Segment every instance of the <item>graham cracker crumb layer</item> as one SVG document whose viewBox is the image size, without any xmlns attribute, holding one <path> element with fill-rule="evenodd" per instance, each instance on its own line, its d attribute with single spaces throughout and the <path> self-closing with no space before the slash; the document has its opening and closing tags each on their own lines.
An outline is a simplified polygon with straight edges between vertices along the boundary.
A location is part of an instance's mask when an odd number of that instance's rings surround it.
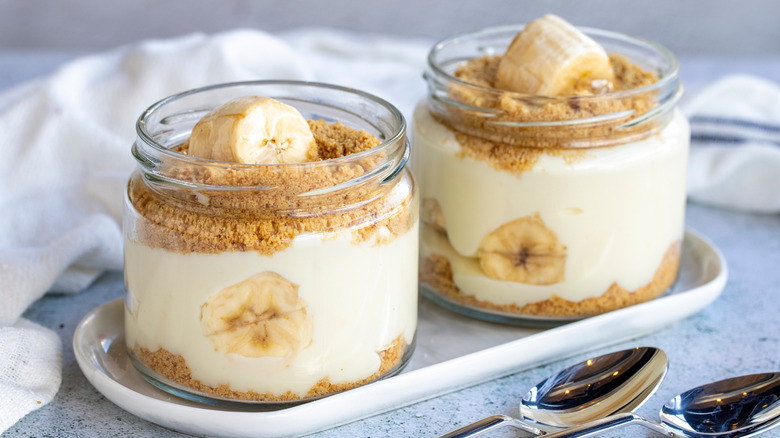
<svg viewBox="0 0 780 438">
<path fill-rule="evenodd" d="M 680 259 L 680 244 L 676 242 L 671 244 L 650 282 L 634 291 L 629 291 L 614 282 L 601 296 L 588 298 L 578 302 L 566 300 L 553 294 L 550 299 L 521 306 L 514 304 L 496 304 L 478 299 L 473 296 L 464 294 L 454 283 L 450 262 L 446 257 L 439 255 L 432 255 L 420 261 L 420 281 L 439 293 L 463 305 L 507 313 L 522 315 L 562 317 L 575 316 L 592 316 L 651 300 L 663 294 L 674 282 L 678 274 Z"/>
<path fill-rule="evenodd" d="M 587 157 L 587 151 L 580 149 L 548 148 L 522 147 L 488 140 L 461 133 L 455 132 L 456 139 L 461 146 L 458 156 L 486 162 L 495 169 L 512 173 L 520 173 L 531 170 L 543 155 L 559 157 L 571 164 Z"/>
<path fill-rule="evenodd" d="M 461 155 L 487 162 L 497 169 L 517 173 L 531 169 L 542 154 L 560 156 L 569 161 L 583 158 L 582 148 L 617 145 L 644 138 L 659 130 L 665 122 L 661 116 L 633 127 L 616 129 L 621 125 L 646 113 L 657 105 L 655 91 L 640 92 L 613 98 L 607 94 L 599 96 L 597 90 L 586 87 L 576 88 L 574 96 L 558 98 L 520 94 L 495 88 L 496 71 L 502 55 L 489 55 L 467 61 L 454 72 L 457 79 L 486 88 L 473 87 L 454 82 L 448 86 L 449 97 L 456 102 L 489 110 L 490 116 L 453 105 L 432 114 L 436 119 L 456 133 L 456 138 L 462 147 Z M 634 90 L 648 86 L 658 81 L 658 77 L 651 72 L 646 71 L 623 56 L 615 53 L 610 59 L 615 75 L 612 92 Z M 623 112 L 631 113 L 613 120 L 579 125 L 551 126 L 501 126 L 507 122 L 548 122 L 567 121 Z"/>
<path fill-rule="evenodd" d="M 184 358 L 161 348 L 153 352 L 144 347 L 135 346 L 133 352 L 137 358 L 153 371 L 168 380 L 193 389 L 199 392 L 212 395 L 221 398 L 255 401 L 284 402 L 299 401 L 323 396 L 348 390 L 369 383 L 394 370 L 399 366 L 407 346 L 402 334 L 398 336 L 392 343 L 382 350 L 377 352 L 381 360 L 380 369 L 368 377 L 354 382 L 332 383 L 327 376 L 310 388 L 304 396 L 288 391 L 281 394 L 276 394 L 268 392 L 260 393 L 253 391 L 242 392 L 231 389 L 230 384 L 224 384 L 214 387 L 207 385 L 192 377 L 191 372 Z"/>
<path fill-rule="evenodd" d="M 321 165 L 322 161 L 314 162 L 309 166 L 238 166 L 229 168 L 204 165 L 169 166 L 166 177 L 173 180 L 234 188 L 230 190 L 180 188 L 170 184 L 145 181 L 138 172 L 131 178 L 128 188 L 129 199 L 138 216 L 129 233 L 130 238 L 148 246 L 183 253 L 217 253 L 227 251 L 254 251 L 269 255 L 288 247 L 294 237 L 302 233 L 326 233 L 354 229 L 353 242 L 358 243 L 376 238 L 378 244 L 388 241 L 387 232 L 379 238 L 376 231 L 387 228 L 391 237 L 399 236 L 410 229 L 414 219 L 411 214 L 413 190 L 393 190 L 397 184 L 363 183 L 329 193 L 303 197 L 298 195 L 320 189 L 326 189 L 359 178 L 379 166 L 386 157 L 381 154 L 371 154 L 365 157 L 336 164 Z M 337 122 L 332 124 L 319 120 L 309 122 L 321 160 L 344 157 L 366 151 L 380 144 L 380 140 L 364 131 L 356 130 Z M 187 142 L 175 149 L 181 153 L 187 155 Z"/>
</svg>

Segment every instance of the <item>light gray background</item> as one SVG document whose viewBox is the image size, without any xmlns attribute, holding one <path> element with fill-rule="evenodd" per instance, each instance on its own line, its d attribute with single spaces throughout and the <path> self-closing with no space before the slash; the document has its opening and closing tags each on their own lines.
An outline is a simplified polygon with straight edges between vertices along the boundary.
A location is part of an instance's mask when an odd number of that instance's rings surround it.
<svg viewBox="0 0 780 438">
<path fill-rule="evenodd" d="M 643 36 L 666 45 L 679 55 L 735 54 L 756 55 L 780 52 L 780 3 L 775 0 L 411 0 L 279 0 L 275 1 L 225 0 L 0 0 L 0 50 L 94 51 L 153 37 L 169 37 L 197 31 L 211 33 L 239 27 L 246 27 L 278 32 L 302 27 L 323 26 L 412 37 L 440 38 L 456 32 L 495 25 L 525 22 L 547 12 L 556 13 L 578 25 L 603 28 Z"/>
</svg>

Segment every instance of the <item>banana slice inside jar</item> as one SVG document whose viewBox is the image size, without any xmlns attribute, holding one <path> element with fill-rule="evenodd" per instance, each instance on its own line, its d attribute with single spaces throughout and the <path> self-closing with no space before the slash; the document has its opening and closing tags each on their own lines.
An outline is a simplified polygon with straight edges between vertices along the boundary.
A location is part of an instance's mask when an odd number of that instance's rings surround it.
<svg viewBox="0 0 780 438">
<path fill-rule="evenodd" d="M 546 226 L 537 213 L 505 223 L 484 237 L 480 243 L 478 253 L 482 269 L 488 277 L 500 280 L 536 285 L 547 285 L 564 281 L 566 254 L 566 247 L 560 243 L 555 233 Z"/>
<path fill-rule="evenodd" d="M 204 334 L 212 343 L 216 352 L 254 358 L 265 357 L 281 357 L 291 360 L 302 350 L 310 345 L 312 338 L 312 321 L 306 310 L 307 304 L 298 294 L 298 287 L 277 273 L 268 271 L 253 276 L 241 282 L 223 289 L 209 298 L 201 307 L 201 321 Z"/>
</svg>

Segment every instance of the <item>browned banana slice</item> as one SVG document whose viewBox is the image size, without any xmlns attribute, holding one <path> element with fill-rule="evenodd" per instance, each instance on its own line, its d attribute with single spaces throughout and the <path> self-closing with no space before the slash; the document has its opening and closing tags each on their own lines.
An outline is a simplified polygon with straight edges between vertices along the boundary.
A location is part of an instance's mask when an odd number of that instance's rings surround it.
<svg viewBox="0 0 780 438">
<path fill-rule="evenodd" d="M 224 289 L 209 298 L 201 308 L 201 320 L 204 334 L 213 344 L 216 351 L 248 357 L 283 357 L 291 360 L 301 350 L 310 344 L 312 336 L 312 325 L 306 310 L 306 303 L 298 295 L 298 287 L 277 273 L 271 272 L 263 272 Z"/>
<path fill-rule="evenodd" d="M 566 256 L 566 247 L 560 244 L 555 233 L 546 226 L 538 214 L 520 218 L 504 224 L 483 238 L 479 246 L 478 254 L 481 266 L 487 276 L 495 279 L 535 285 L 546 285 L 558 283 L 564 280 Z"/>
</svg>

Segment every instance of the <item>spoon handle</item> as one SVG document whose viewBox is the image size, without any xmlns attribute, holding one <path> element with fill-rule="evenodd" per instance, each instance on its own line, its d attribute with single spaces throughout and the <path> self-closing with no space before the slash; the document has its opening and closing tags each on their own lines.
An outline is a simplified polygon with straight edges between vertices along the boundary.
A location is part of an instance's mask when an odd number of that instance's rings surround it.
<svg viewBox="0 0 780 438">
<path fill-rule="evenodd" d="M 544 438 L 582 438 L 596 436 L 606 431 L 634 424 L 640 425 L 669 437 L 674 438 L 678 438 L 678 436 L 670 432 L 661 426 L 640 416 L 633 413 L 623 413 L 610 416 L 584 424 L 576 426 L 557 432 L 544 435 Z"/>
<path fill-rule="evenodd" d="M 509 425 L 535 435 L 541 435 L 542 431 L 526 424 L 514 418 L 504 415 L 495 415 L 480 420 L 438 437 L 440 438 L 463 438 L 476 436 L 486 431 Z"/>
</svg>

